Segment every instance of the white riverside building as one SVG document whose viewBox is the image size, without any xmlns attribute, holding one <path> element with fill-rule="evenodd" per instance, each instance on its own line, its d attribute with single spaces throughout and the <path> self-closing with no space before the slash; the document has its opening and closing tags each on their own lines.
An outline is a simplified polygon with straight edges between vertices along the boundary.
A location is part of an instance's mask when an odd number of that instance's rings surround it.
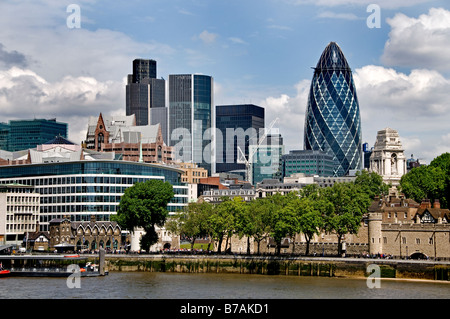
<svg viewBox="0 0 450 319">
<path fill-rule="evenodd" d="M 39 152 L 41 156 L 28 156 L 28 160 L 21 158 L 14 158 L 14 154 L 10 154 L 12 160 L 19 160 L 27 164 L 8 165 L 0 166 L 0 184 L 19 184 L 33 186 L 40 195 L 39 231 L 49 231 L 49 222 L 53 219 L 69 216 L 71 221 L 89 221 L 94 214 L 97 221 L 109 221 L 112 214 L 116 214 L 121 197 L 126 189 L 138 182 L 155 179 L 167 181 L 174 187 L 175 196 L 167 206 L 169 213 L 174 213 L 188 203 L 188 186 L 181 182 L 182 170 L 164 165 L 106 159 L 99 153 L 92 152 L 77 148 L 73 150 L 73 145 L 67 146 L 60 144 Z M 29 153 L 37 152 L 33 148 Z"/>
</svg>

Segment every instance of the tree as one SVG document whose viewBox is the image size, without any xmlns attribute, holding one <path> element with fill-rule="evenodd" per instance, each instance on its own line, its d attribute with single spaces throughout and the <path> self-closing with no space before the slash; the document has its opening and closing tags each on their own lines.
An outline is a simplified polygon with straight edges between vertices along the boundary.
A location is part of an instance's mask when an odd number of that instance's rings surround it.
<svg viewBox="0 0 450 319">
<path fill-rule="evenodd" d="M 444 172 L 445 178 L 444 183 L 445 183 L 442 197 L 440 199 L 441 203 L 441 207 L 446 208 L 450 207 L 450 153 L 447 152 L 442 154 L 434 159 L 430 164 L 431 167 L 439 167 Z"/>
<path fill-rule="evenodd" d="M 141 248 L 148 251 L 151 245 L 155 244 L 159 239 L 154 226 L 163 227 L 168 215 L 167 206 L 170 200 L 174 197 L 174 193 L 172 185 L 168 182 L 164 182 L 160 180 L 149 180 L 141 183 L 137 183 L 125 190 L 120 202 L 117 214 L 112 218 L 123 228 L 134 232 L 136 228 L 141 227 L 144 229 L 145 233 L 142 238 L 140 244 Z"/>
<path fill-rule="evenodd" d="M 266 198 L 256 198 L 248 203 L 248 208 L 247 210 L 248 214 L 248 218 L 250 221 L 249 225 L 250 230 L 249 230 L 248 234 L 252 236 L 257 243 L 257 254 L 260 254 L 260 242 L 269 237 L 270 227 L 270 218 L 271 214 L 270 207 L 269 205 L 268 207 Z"/>
<path fill-rule="evenodd" d="M 446 180 L 447 178 L 445 173 L 441 167 L 429 166 L 424 165 L 419 167 L 414 168 L 409 172 L 401 177 L 400 184 L 401 190 L 407 197 L 412 198 L 419 203 L 424 199 L 429 199 L 433 202 L 436 198 L 442 200 L 444 208 L 447 203 L 444 196 L 446 187 Z"/>
<path fill-rule="evenodd" d="M 389 189 L 392 185 L 387 184 L 383 182 L 383 178 L 375 172 L 369 172 L 365 170 L 356 172 L 356 178 L 354 182 L 357 185 L 361 187 L 363 191 L 367 193 L 372 200 L 377 196 L 383 196 L 389 194 Z"/>
<path fill-rule="evenodd" d="M 179 212 L 172 218 L 166 223 L 166 228 L 171 232 L 180 235 L 182 235 L 190 241 L 191 245 L 191 249 L 193 249 L 195 242 L 198 237 L 204 237 L 209 235 L 209 229 L 207 226 L 208 224 L 206 220 L 209 216 L 211 212 L 212 208 L 211 204 L 207 202 L 203 202 L 199 203 L 189 203 L 185 208 L 185 209 Z"/>
<path fill-rule="evenodd" d="M 289 209 L 285 209 L 287 205 L 292 198 L 292 196 L 298 196 L 288 192 L 288 195 L 282 195 L 277 193 L 266 198 L 267 207 L 271 212 L 269 223 L 270 235 L 274 240 L 276 244 L 276 254 L 280 255 L 281 249 L 281 243 L 283 239 L 290 234 L 292 234 L 295 221 L 294 213 Z"/>
<path fill-rule="evenodd" d="M 314 236 L 320 234 L 320 231 L 324 228 L 325 224 L 325 216 L 330 215 L 333 210 L 333 206 L 331 202 L 324 198 L 316 199 L 315 200 L 308 197 L 302 199 L 302 207 L 300 216 L 299 221 L 300 227 L 300 231 L 305 235 L 305 239 L 307 244 L 306 248 L 305 255 L 309 254 L 310 243 Z"/>
<path fill-rule="evenodd" d="M 227 241 L 225 247 L 225 252 L 228 245 L 228 241 L 232 234 L 234 230 L 234 225 L 233 202 L 228 198 L 222 198 L 222 201 L 214 207 L 213 211 L 208 220 L 210 224 L 211 228 L 211 235 L 214 240 L 218 243 L 218 252 L 221 252 L 223 240 L 226 235 L 227 237 Z"/>
<path fill-rule="evenodd" d="M 322 189 L 322 194 L 332 205 L 332 209 L 330 209 L 325 217 L 324 226 L 324 230 L 330 233 L 336 233 L 338 240 L 338 254 L 342 254 L 342 247 L 341 243 L 342 239 L 345 234 L 355 234 L 358 232 L 363 214 L 366 213 L 371 201 L 368 194 L 363 191 L 360 186 L 356 185 L 353 183 L 337 183 L 330 187 Z"/>
</svg>

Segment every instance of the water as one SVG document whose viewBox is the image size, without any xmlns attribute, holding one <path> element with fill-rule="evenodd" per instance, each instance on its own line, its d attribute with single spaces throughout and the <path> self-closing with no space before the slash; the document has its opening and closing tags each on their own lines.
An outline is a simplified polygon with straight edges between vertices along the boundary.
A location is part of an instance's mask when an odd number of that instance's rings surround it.
<svg viewBox="0 0 450 319">
<path fill-rule="evenodd" d="M 92 300 L 105 299 L 251 299 L 388 299 L 450 299 L 450 282 L 382 280 L 380 288 L 369 289 L 365 279 L 353 279 L 318 277 L 277 276 L 236 274 L 201 274 L 133 272 L 112 272 L 108 276 L 85 278 L 80 279 L 80 288 L 68 288 L 67 278 L 40 278 L 12 277 L 0 279 L 0 299 L 88 299 Z"/>
</svg>

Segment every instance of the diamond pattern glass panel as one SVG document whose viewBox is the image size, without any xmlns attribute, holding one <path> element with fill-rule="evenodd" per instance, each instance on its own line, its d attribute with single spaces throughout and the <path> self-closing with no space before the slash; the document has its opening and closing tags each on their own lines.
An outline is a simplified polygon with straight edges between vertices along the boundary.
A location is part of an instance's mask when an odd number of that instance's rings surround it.
<svg viewBox="0 0 450 319">
<path fill-rule="evenodd" d="M 331 42 L 325 49 L 317 63 L 311 85 L 305 119 L 304 150 L 322 150 L 333 156 L 335 164 L 333 176 L 346 176 L 350 170 L 361 169 L 362 165 L 362 151 L 361 124 L 359 106 L 351 70 L 340 48 L 335 42 Z"/>
</svg>

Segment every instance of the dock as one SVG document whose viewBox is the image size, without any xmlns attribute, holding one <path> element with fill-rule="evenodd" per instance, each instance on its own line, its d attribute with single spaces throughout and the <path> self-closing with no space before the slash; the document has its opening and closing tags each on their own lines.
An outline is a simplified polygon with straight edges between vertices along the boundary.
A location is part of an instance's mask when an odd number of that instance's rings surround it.
<svg viewBox="0 0 450 319">
<path fill-rule="evenodd" d="M 74 254 L 26 254 L 0 255 L 0 261 L 3 268 L 9 270 L 11 277 L 67 277 L 74 274 L 79 273 L 81 277 L 88 277 L 103 276 L 108 273 L 105 269 L 104 262 L 105 264 L 104 251 L 100 250 L 99 255 L 99 265 L 89 265 L 88 260 L 93 258 Z"/>
</svg>

